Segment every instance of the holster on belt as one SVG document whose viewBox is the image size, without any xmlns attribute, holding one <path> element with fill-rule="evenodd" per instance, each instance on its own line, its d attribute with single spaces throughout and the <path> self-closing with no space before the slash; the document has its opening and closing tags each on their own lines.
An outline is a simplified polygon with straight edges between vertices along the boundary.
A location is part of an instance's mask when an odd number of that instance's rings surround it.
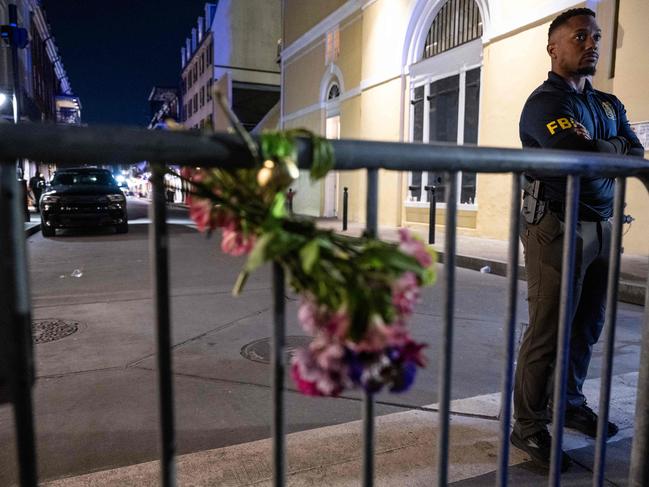
<svg viewBox="0 0 649 487">
<path fill-rule="evenodd" d="M 537 224 L 545 214 L 546 210 L 546 202 L 543 198 L 543 186 L 541 181 L 537 180 L 528 181 L 523 188 L 524 194 L 523 198 L 522 213 L 526 222 L 530 224 Z"/>
</svg>

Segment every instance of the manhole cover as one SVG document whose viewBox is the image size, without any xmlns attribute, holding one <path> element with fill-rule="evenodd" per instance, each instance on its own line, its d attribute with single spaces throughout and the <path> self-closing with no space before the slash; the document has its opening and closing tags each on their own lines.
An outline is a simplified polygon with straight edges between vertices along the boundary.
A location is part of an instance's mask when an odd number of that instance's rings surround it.
<svg viewBox="0 0 649 487">
<path fill-rule="evenodd" d="M 32 321 L 32 332 L 33 342 L 38 344 L 41 343 L 56 341 L 71 335 L 78 331 L 80 324 L 74 321 L 54 320 L 49 319 L 49 320 Z"/>
<path fill-rule="evenodd" d="M 245 358 L 252 361 L 268 364 L 270 363 L 271 349 L 271 338 L 265 338 L 253 342 L 242 347 L 241 351 L 241 355 Z M 304 347 L 310 343 L 312 339 L 311 337 L 303 336 L 287 336 L 285 339 L 285 346 L 287 357 L 289 360 L 298 348 Z"/>
</svg>

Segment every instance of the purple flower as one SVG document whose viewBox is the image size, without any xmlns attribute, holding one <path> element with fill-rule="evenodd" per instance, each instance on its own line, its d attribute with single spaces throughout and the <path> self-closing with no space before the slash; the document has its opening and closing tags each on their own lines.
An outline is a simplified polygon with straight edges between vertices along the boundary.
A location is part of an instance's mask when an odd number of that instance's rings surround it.
<svg viewBox="0 0 649 487">
<path fill-rule="evenodd" d="M 304 393 L 310 395 L 337 396 L 349 385 L 347 365 L 344 360 L 345 354 L 345 348 L 337 342 L 329 342 L 323 337 L 318 337 L 305 349 L 298 349 L 292 359 L 291 374 L 299 390 Z"/>
<path fill-rule="evenodd" d="M 390 387 L 390 392 L 398 393 L 406 391 L 413 385 L 416 373 L 416 364 L 410 361 L 408 361 L 396 368 L 393 380 Z"/>
</svg>

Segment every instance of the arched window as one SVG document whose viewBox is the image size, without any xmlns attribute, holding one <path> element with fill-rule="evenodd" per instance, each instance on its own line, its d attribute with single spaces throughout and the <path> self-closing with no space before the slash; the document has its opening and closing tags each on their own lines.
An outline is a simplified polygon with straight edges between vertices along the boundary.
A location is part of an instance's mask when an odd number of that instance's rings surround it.
<svg viewBox="0 0 649 487">
<path fill-rule="evenodd" d="M 436 5 L 443 4 L 429 24 L 424 48 L 417 47 L 419 57 L 410 65 L 411 83 L 411 140 L 424 143 L 442 142 L 460 144 L 476 144 L 478 140 L 483 25 L 478 0 L 440 0 Z M 437 201 L 444 201 L 446 196 L 446 185 L 441 172 L 411 172 L 409 201 L 423 203 L 428 202 L 429 195 L 426 186 L 435 186 Z M 466 171 L 458 175 L 458 204 L 476 206 L 476 174 Z"/>
<path fill-rule="evenodd" d="M 474 0 L 448 0 L 438 13 L 433 21 L 427 36 L 424 48 L 423 59 L 429 58 L 471 41 L 483 37 L 483 24 L 478 6 Z"/>
<path fill-rule="evenodd" d="M 330 101 L 335 99 L 339 97 L 340 95 L 340 88 L 337 82 L 333 82 L 330 86 L 327 93 L 327 101 Z"/>
</svg>

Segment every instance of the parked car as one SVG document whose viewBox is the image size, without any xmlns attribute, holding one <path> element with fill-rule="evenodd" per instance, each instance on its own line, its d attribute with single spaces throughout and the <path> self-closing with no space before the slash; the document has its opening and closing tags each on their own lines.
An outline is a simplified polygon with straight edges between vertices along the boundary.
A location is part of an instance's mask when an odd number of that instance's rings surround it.
<svg viewBox="0 0 649 487">
<path fill-rule="evenodd" d="M 41 217 L 41 230 L 44 237 L 54 237 L 57 228 L 77 228 L 91 226 L 115 226 L 117 233 L 128 233 L 128 223 L 126 197 L 109 171 L 97 168 L 79 168 L 58 170 L 40 199 L 39 205 Z"/>
</svg>

